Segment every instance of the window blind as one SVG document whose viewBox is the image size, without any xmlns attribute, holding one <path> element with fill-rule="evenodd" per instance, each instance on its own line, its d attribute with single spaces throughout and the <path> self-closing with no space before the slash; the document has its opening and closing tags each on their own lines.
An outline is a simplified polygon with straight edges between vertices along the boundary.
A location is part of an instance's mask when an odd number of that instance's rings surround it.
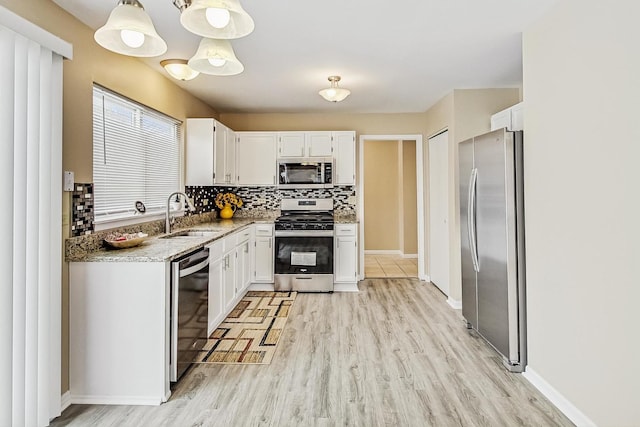
<svg viewBox="0 0 640 427">
<path fill-rule="evenodd" d="M 112 218 L 120 218 L 135 215 L 135 201 L 143 201 L 148 212 L 159 211 L 165 208 L 168 195 L 179 189 L 179 166 L 180 122 L 142 105 L 138 104 L 98 86 L 94 86 L 93 97 L 93 167 L 95 220 L 99 221 Z"/>
</svg>

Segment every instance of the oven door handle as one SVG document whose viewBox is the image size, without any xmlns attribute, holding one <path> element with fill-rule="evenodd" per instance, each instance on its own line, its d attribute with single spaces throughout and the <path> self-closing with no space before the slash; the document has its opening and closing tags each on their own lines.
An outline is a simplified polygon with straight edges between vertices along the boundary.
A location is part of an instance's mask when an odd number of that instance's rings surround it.
<svg viewBox="0 0 640 427">
<path fill-rule="evenodd" d="M 333 237 L 334 235 L 333 230 L 275 230 L 275 237 Z"/>
<path fill-rule="evenodd" d="M 197 265 L 191 266 L 185 269 L 181 269 L 179 272 L 179 277 L 181 278 L 192 274 L 196 272 L 209 265 L 209 259 L 207 258 Z"/>
</svg>

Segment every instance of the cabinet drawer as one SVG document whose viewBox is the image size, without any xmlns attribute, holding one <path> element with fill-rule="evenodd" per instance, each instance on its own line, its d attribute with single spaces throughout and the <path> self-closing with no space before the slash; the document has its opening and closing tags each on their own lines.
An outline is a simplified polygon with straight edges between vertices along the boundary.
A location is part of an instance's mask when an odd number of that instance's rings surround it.
<svg viewBox="0 0 640 427">
<path fill-rule="evenodd" d="M 206 246 L 209 248 L 209 252 L 210 260 L 215 260 L 221 258 L 224 252 L 224 245 L 223 243 L 224 239 L 219 239 Z"/>
<path fill-rule="evenodd" d="M 273 226 L 270 224 L 259 224 L 255 225 L 255 235 L 258 236 L 272 236 L 273 234 Z"/>
<path fill-rule="evenodd" d="M 235 233 L 234 234 L 236 246 L 250 239 L 251 232 L 250 228 L 246 228 L 242 230 Z"/>
<path fill-rule="evenodd" d="M 358 227 L 354 224 L 336 224 L 334 227 L 334 235 L 337 236 L 356 236 L 356 227 Z"/>
</svg>

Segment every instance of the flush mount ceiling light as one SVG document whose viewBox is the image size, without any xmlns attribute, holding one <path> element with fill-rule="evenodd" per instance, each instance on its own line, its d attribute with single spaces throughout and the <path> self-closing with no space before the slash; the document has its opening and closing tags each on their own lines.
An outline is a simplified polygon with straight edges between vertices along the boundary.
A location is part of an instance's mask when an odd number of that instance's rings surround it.
<svg viewBox="0 0 640 427">
<path fill-rule="evenodd" d="M 244 70 L 244 66 L 237 58 L 230 43 L 226 40 L 203 38 L 195 55 L 188 61 L 188 65 L 195 70 L 205 74 L 223 76 L 227 76 L 239 74 Z"/>
<path fill-rule="evenodd" d="M 111 13 L 105 25 L 97 30 L 94 35 L 96 42 L 106 49 L 124 55 L 140 57 L 152 57 L 164 54 L 167 49 L 167 44 L 157 33 L 150 18 L 144 9 L 141 3 L 136 0 L 120 0 Z"/>
<path fill-rule="evenodd" d="M 201 73 L 189 67 L 187 60 L 181 59 L 168 59 L 160 62 L 160 65 L 165 68 L 165 69 L 169 75 L 178 80 L 186 81 L 191 80 L 198 76 Z"/>
<path fill-rule="evenodd" d="M 330 87 L 319 91 L 319 94 L 326 100 L 332 102 L 339 102 L 343 100 L 351 94 L 350 90 L 343 88 L 338 87 L 338 83 L 342 78 L 339 76 L 331 76 L 327 78 L 331 84 Z"/>
<path fill-rule="evenodd" d="M 220 39 L 234 39 L 246 36 L 254 30 L 254 21 L 247 12 L 243 9 L 238 0 L 191 0 L 189 5 L 183 9 L 180 19 L 181 24 L 189 31 L 202 37 Z"/>
</svg>

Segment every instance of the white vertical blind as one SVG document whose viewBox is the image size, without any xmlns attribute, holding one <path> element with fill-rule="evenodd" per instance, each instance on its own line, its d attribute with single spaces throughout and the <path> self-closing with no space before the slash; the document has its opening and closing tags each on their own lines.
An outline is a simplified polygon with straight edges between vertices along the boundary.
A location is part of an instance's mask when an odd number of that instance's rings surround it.
<svg viewBox="0 0 640 427">
<path fill-rule="evenodd" d="M 62 77 L 62 56 L 39 43 L 49 40 L 70 55 L 70 46 L 8 11 L 0 6 L 0 94 L 0 190 L 8 203 L 0 212 L 0 226 L 4 235 L 0 242 L 0 405 L 0 426 L 46 426 L 50 419 L 60 414 L 61 308 L 61 213 Z"/>
<path fill-rule="evenodd" d="M 150 211 L 163 209 L 168 195 L 179 189 L 180 137 L 180 122 L 94 85 L 93 108 L 93 158 L 94 204 L 96 220 L 133 215 L 136 201 L 142 201 Z"/>
</svg>

